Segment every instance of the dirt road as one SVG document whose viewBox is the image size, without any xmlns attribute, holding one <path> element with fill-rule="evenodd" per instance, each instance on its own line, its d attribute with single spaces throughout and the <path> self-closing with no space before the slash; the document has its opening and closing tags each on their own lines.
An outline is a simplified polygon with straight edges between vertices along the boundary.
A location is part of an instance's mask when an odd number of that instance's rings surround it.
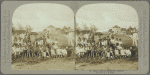
<svg viewBox="0 0 150 75">
<path fill-rule="evenodd" d="M 57 58 L 55 59 L 50 59 L 46 61 L 40 63 L 34 64 L 20 63 L 18 63 L 12 64 L 12 70 L 74 70 L 75 68 L 75 64 L 74 60 L 70 60 L 62 58 Z"/>
<path fill-rule="evenodd" d="M 117 60 L 113 60 L 103 63 L 80 63 L 76 64 L 76 67 L 75 64 L 75 60 L 71 59 L 73 60 L 70 60 L 62 58 L 57 58 L 55 59 L 51 59 L 38 63 L 28 64 L 30 63 L 26 64 L 28 63 L 18 63 L 12 64 L 12 69 L 15 70 L 74 70 L 75 68 L 79 70 L 83 70 L 81 69 L 86 70 L 138 70 L 138 63 L 137 61 L 133 61 Z"/>
<path fill-rule="evenodd" d="M 76 69 L 79 70 L 138 70 L 138 62 L 137 61 L 133 61 L 119 60 L 113 60 L 103 63 L 80 63 L 76 64 Z"/>
</svg>

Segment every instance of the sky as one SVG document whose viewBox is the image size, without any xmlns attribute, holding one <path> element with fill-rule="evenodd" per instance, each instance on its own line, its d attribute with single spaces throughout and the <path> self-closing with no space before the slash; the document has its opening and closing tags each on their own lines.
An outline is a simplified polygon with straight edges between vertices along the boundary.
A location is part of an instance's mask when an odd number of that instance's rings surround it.
<svg viewBox="0 0 150 75">
<path fill-rule="evenodd" d="M 63 26 L 70 27 L 73 29 L 74 29 L 74 14 L 72 10 L 67 6 L 61 4 L 57 4 L 43 3 L 35 3 L 31 4 L 27 4 L 19 6 L 14 12 L 13 14 L 12 21 L 13 24 L 17 29 L 19 24 L 23 26 L 24 28 L 26 25 L 30 25 L 33 29 L 33 31 L 38 32 L 36 31 L 41 31 L 47 27 L 47 26 L 52 25 L 59 28 L 62 28 Z"/>
<path fill-rule="evenodd" d="M 82 29 L 82 24 L 84 23 L 88 25 L 86 26 L 90 27 L 91 24 L 93 24 L 97 27 L 99 32 L 103 32 L 107 31 L 114 26 L 117 25 L 123 28 L 127 28 L 131 27 L 129 26 L 134 27 L 138 29 L 138 15 L 135 9 L 128 5 L 120 4 L 106 3 L 103 3 L 99 4 L 94 4 L 86 5 L 80 8 L 77 13 L 76 16 L 76 21 Z"/>
</svg>

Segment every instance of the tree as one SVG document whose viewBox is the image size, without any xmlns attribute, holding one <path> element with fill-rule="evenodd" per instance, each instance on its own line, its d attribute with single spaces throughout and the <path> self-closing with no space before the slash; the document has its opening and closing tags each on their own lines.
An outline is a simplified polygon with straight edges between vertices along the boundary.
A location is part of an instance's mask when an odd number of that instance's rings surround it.
<svg viewBox="0 0 150 75">
<path fill-rule="evenodd" d="M 13 22 L 12 25 L 12 34 L 14 34 L 16 30 L 16 27 L 15 29 Z"/>
<path fill-rule="evenodd" d="M 18 26 L 19 30 L 24 30 L 24 29 L 20 23 L 18 23 Z"/>
<path fill-rule="evenodd" d="M 29 25 L 26 25 L 25 30 L 26 32 L 30 32 L 34 29 Z"/>
<path fill-rule="evenodd" d="M 89 30 L 89 28 L 86 23 L 83 23 L 82 21 L 82 26 L 84 30 Z"/>
<path fill-rule="evenodd" d="M 90 28 L 91 32 L 95 32 L 99 29 L 93 24 L 92 23 Z"/>
<path fill-rule="evenodd" d="M 81 30 L 78 23 L 77 22 L 75 26 L 76 28 L 76 33 L 77 35 L 80 34 L 80 30 Z"/>
</svg>

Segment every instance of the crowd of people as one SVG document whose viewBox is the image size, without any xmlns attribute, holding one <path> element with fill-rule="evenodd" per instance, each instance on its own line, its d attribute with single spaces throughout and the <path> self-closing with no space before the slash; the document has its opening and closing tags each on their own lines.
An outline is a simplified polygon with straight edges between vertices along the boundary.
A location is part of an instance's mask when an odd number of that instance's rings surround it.
<svg viewBox="0 0 150 75">
<path fill-rule="evenodd" d="M 101 38 L 100 37 L 97 41 L 95 40 L 94 39 L 94 35 L 90 34 L 89 33 L 88 38 L 86 33 L 83 37 L 79 37 L 79 35 L 77 39 L 76 51 L 76 55 L 81 57 L 88 56 L 94 57 L 98 56 L 102 58 L 123 58 L 130 57 L 131 55 L 131 51 L 132 47 L 123 47 L 122 39 L 120 38 L 114 38 L 114 36 L 108 36 Z"/>
<path fill-rule="evenodd" d="M 67 47 L 60 47 L 59 48 L 57 39 L 54 41 L 53 42 L 50 38 L 46 38 L 49 36 L 44 37 L 46 36 L 42 35 L 44 36 L 40 38 L 43 38 L 39 40 L 39 38 L 35 39 L 33 39 L 35 40 L 31 42 L 30 37 L 30 35 L 25 35 L 25 38 L 18 37 L 14 37 L 14 40 L 11 41 L 13 41 L 12 48 L 12 60 L 14 60 L 14 61 L 19 58 L 25 57 L 29 58 L 30 57 L 38 57 L 38 58 L 42 57 L 46 58 L 44 57 L 59 57 L 57 56 L 61 57 L 59 56 L 64 57 L 62 56 L 66 57 L 67 55 L 67 50 L 66 52 Z"/>
</svg>

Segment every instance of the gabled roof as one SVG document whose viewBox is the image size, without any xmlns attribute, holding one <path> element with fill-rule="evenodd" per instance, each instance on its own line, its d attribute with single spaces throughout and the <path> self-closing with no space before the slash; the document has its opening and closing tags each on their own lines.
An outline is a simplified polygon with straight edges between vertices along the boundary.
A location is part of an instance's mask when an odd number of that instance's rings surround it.
<svg viewBox="0 0 150 75">
<path fill-rule="evenodd" d="M 56 28 L 52 25 L 51 25 L 46 28 Z"/>
<path fill-rule="evenodd" d="M 116 25 L 112 28 L 121 28 L 117 25 Z"/>
</svg>

